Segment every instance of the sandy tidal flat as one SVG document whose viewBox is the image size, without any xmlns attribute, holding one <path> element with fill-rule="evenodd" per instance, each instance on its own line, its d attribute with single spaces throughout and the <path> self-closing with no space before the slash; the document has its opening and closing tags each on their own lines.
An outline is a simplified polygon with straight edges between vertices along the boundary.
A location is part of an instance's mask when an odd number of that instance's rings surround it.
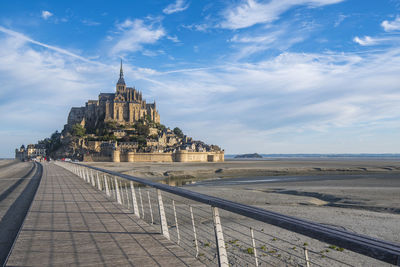
<svg viewBox="0 0 400 267">
<path fill-rule="evenodd" d="M 191 190 L 282 213 L 340 227 L 352 231 L 400 243 L 400 169 L 400 161 L 376 159 L 299 159 L 255 161 L 227 161 L 223 163 L 89 163 L 90 165 L 157 181 L 167 181 L 172 178 L 181 179 L 189 182 L 185 187 Z M 250 180 L 272 177 L 279 181 L 250 183 Z M 224 181 L 234 181 L 240 178 L 241 183 L 224 184 Z M 286 177 L 300 178 L 300 180 L 284 181 Z M 197 181 L 193 185 L 189 181 Z"/>
<path fill-rule="evenodd" d="M 87 163 L 91 165 L 147 179 L 184 187 L 190 190 L 281 213 L 389 241 L 400 243 L 400 161 L 376 159 L 283 159 L 259 161 L 229 161 L 222 163 Z M 229 253 L 252 260 L 246 251 L 250 240 L 245 244 L 235 239 L 246 240 L 250 226 L 259 231 L 257 235 L 263 240 L 257 244 L 260 257 L 275 266 L 286 266 L 281 262 L 304 265 L 301 246 L 306 242 L 314 254 L 310 252 L 313 261 L 322 266 L 343 266 L 337 259 L 354 266 L 389 266 L 389 265 L 347 250 L 339 251 L 333 246 L 286 230 L 225 211 L 220 211 Z M 198 225 L 200 231 L 211 233 L 212 226 L 209 219 Z M 203 204 L 192 203 L 195 213 L 209 209 Z M 233 256 L 231 264 L 235 266 L 245 266 L 241 260 Z M 188 204 L 187 200 L 183 200 L 181 205 Z M 190 220 L 186 226 L 190 230 Z M 205 238 L 203 245 L 209 242 Z M 183 212 L 188 207 L 182 207 Z M 298 258 L 291 255 L 296 253 Z M 239 232 L 245 234 L 237 236 Z M 329 257 L 337 260 L 328 260 Z M 189 243 L 188 248 L 193 248 Z"/>
</svg>

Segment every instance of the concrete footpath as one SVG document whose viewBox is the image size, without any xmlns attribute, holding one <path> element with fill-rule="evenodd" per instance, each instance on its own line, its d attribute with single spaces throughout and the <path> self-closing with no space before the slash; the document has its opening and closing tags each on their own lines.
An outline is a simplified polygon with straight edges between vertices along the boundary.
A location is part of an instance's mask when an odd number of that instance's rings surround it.
<svg viewBox="0 0 400 267">
<path fill-rule="evenodd" d="M 115 203 L 106 198 L 105 194 L 98 191 L 70 172 L 52 163 L 44 163 L 41 183 L 9 258 L 6 266 L 55 266 L 59 265 L 100 266 L 204 266 L 180 247 L 168 240 L 160 234 L 158 229 L 154 228 L 125 210 Z"/>
</svg>

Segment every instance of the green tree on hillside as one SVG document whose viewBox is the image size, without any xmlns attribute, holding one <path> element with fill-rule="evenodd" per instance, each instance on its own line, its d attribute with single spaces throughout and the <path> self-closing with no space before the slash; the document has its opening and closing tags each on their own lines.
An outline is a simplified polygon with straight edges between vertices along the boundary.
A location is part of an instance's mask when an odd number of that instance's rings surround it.
<svg viewBox="0 0 400 267">
<path fill-rule="evenodd" d="M 162 131 L 166 128 L 165 125 L 158 123 L 155 125 L 156 128 Z"/>
<path fill-rule="evenodd" d="M 85 136 L 85 132 L 86 132 L 85 128 L 81 125 L 77 123 L 72 126 L 72 135 L 75 136 L 81 137 Z"/>
<path fill-rule="evenodd" d="M 177 127 L 176 126 L 173 130 L 174 134 L 181 138 L 183 138 L 184 135 L 181 129 Z"/>
<path fill-rule="evenodd" d="M 149 126 L 147 125 L 142 124 L 144 123 L 137 123 L 136 126 L 136 128 L 138 135 L 143 136 L 146 138 L 149 135 L 150 131 Z"/>
</svg>

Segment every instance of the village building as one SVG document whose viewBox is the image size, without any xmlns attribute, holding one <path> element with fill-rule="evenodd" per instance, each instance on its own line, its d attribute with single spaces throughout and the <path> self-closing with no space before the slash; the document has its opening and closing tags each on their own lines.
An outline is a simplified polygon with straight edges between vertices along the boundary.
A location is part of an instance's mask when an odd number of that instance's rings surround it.
<svg viewBox="0 0 400 267">
<path fill-rule="evenodd" d="M 30 144 L 26 147 L 22 144 L 20 148 L 15 150 L 15 158 L 20 160 L 23 161 L 30 160 L 34 160 L 32 159 L 38 160 L 42 159 L 46 157 L 46 149 L 44 145 L 38 144 Z"/>
</svg>

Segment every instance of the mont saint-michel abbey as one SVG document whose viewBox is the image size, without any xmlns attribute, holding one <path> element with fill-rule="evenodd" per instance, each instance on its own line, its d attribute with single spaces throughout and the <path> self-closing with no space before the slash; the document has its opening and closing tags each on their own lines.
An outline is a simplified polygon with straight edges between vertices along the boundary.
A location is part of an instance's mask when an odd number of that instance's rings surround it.
<svg viewBox="0 0 400 267">
<path fill-rule="evenodd" d="M 177 127 L 172 130 L 160 123 L 160 117 L 155 103 L 146 103 L 142 96 L 142 92 L 133 87 L 127 87 L 124 79 L 124 75 L 121 61 L 119 78 L 116 84 L 116 93 L 100 93 L 97 100 L 88 100 L 83 107 L 71 107 L 67 122 L 60 136 L 60 145 L 51 151 L 56 158 L 65 157 L 87 161 L 142 162 L 214 162 L 224 161 L 224 151 L 215 145 L 208 145 L 201 141 L 197 141 L 187 136 Z"/>
<path fill-rule="evenodd" d="M 108 122 L 113 121 L 123 124 L 132 124 L 148 116 L 153 121 L 160 124 L 160 116 L 156 109 L 156 102 L 148 104 L 143 100 L 141 92 L 131 87 L 127 87 L 124 78 L 123 69 L 121 60 L 120 75 L 116 87 L 116 93 L 100 93 L 98 100 L 90 100 L 87 102 L 85 107 L 75 107 L 71 109 L 68 118 L 68 125 L 80 124 L 85 127 L 90 128 L 94 128 L 102 121 Z"/>
</svg>

